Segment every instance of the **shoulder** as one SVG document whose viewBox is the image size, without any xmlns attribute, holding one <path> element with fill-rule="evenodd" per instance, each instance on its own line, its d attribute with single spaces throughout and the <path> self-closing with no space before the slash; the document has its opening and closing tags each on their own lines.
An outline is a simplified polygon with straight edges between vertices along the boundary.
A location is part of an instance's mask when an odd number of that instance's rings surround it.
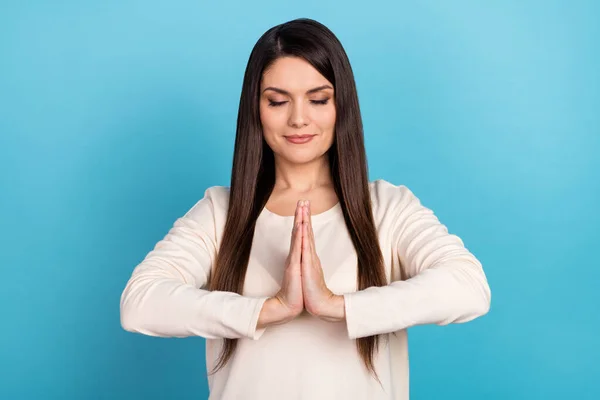
<svg viewBox="0 0 600 400">
<path fill-rule="evenodd" d="M 378 213 L 391 209 L 396 211 L 400 211 L 408 206 L 412 204 L 420 204 L 419 198 L 405 185 L 399 184 L 395 184 L 383 179 L 379 179 L 369 182 L 370 193 L 373 209 Z"/>
<path fill-rule="evenodd" d="M 380 231 L 387 231 L 393 234 L 408 223 L 420 220 L 425 217 L 429 218 L 435 213 L 431 209 L 423 205 L 420 199 L 409 187 L 401 184 L 397 185 L 381 179 L 370 183 L 372 207 L 374 220 Z"/>
<path fill-rule="evenodd" d="M 200 222 L 211 220 L 212 221 L 224 219 L 227 213 L 229 200 L 229 195 L 230 191 L 228 186 L 211 186 L 206 189 L 202 198 L 199 199 L 186 213 L 184 217 Z"/>
</svg>

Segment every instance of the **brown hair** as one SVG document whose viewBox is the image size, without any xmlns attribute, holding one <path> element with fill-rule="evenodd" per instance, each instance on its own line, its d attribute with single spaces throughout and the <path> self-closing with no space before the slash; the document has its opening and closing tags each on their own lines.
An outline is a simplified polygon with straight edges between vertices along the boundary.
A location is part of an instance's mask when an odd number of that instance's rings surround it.
<svg viewBox="0 0 600 400">
<path fill-rule="evenodd" d="M 334 141 L 328 153 L 333 183 L 358 259 L 358 290 L 374 286 L 382 286 L 386 284 L 382 255 L 373 218 L 369 189 L 368 172 L 361 117 L 354 77 L 348 58 L 340 42 L 328 28 L 314 20 L 302 18 L 290 21 L 273 27 L 263 34 L 253 48 L 245 71 L 239 107 L 227 218 L 210 285 L 211 290 L 228 291 L 242 294 L 256 222 L 272 192 L 275 181 L 275 169 L 273 152 L 263 139 L 259 110 L 260 85 L 263 72 L 279 57 L 288 56 L 304 58 L 333 85 L 335 94 L 336 116 Z M 378 344 L 379 336 L 357 338 L 357 349 L 366 367 L 377 378 L 373 360 Z M 234 353 L 237 343 L 237 339 L 225 339 L 222 351 L 212 374 L 225 365 Z"/>
</svg>

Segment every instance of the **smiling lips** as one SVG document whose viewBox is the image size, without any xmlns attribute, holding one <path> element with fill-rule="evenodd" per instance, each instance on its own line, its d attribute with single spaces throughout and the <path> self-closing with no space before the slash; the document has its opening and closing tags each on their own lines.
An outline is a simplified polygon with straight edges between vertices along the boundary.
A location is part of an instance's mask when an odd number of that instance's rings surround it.
<svg viewBox="0 0 600 400">
<path fill-rule="evenodd" d="M 294 135 L 290 136 L 285 136 L 286 140 L 294 144 L 303 144 L 308 142 L 312 140 L 316 135 Z"/>
</svg>

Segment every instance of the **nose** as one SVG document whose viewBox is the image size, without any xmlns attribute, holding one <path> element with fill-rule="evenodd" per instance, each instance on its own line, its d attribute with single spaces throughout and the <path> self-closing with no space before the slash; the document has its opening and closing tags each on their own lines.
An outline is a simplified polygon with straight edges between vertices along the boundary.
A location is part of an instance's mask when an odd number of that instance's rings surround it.
<svg viewBox="0 0 600 400">
<path fill-rule="evenodd" d="M 295 128 L 300 128 L 308 125 L 309 118 L 306 114 L 307 112 L 307 108 L 302 101 L 299 101 L 294 103 L 293 107 L 291 107 L 291 113 L 289 117 L 289 122 L 288 120 L 289 125 Z"/>
</svg>

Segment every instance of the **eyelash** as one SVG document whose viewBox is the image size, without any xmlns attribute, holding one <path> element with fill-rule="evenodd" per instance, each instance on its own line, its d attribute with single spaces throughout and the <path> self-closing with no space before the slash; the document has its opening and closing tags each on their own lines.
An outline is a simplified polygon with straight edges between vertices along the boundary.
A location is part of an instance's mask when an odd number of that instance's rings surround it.
<svg viewBox="0 0 600 400">
<path fill-rule="evenodd" d="M 323 100 L 311 100 L 311 103 L 317 105 L 326 105 L 329 99 L 325 99 Z M 287 103 L 287 101 L 279 102 L 274 102 L 270 100 L 269 101 L 269 106 L 274 107 L 282 106 L 283 104 Z"/>
</svg>

